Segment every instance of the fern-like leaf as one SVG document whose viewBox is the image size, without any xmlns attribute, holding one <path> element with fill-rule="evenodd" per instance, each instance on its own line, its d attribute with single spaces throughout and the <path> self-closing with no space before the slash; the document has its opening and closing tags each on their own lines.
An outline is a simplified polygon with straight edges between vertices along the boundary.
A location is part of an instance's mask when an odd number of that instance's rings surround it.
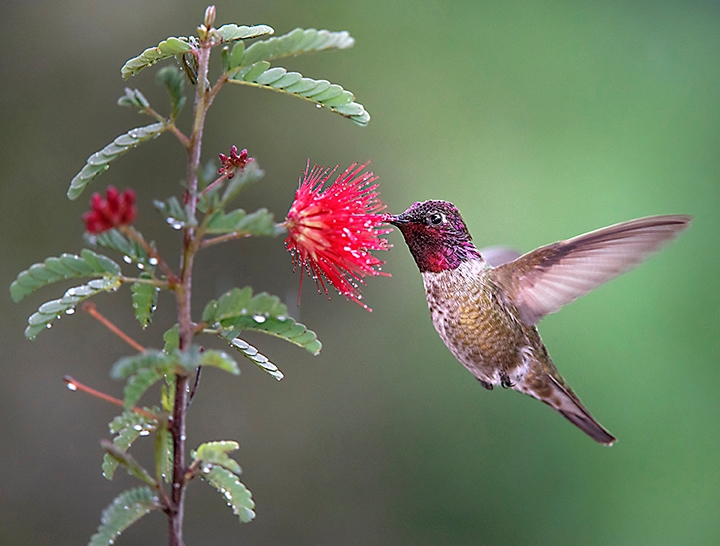
<svg viewBox="0 0 720 546">
<path fill-rule="evenodd" d="M 277 380 L 283 379 L 284 375 L 266 356 L 262 354 L 253 346 L 236 336 L 236 330 L 223 331 L 222 336 L 231 346 L 237 350 L 246 358 Z"/>
<path fill-rule="evenodd" d="M 313 102 L 317 105 L 327 108 L 353 121 L 357 124 L 363 126 L 368 124 L 370 116 L 362 105 L 354 101 L 354 95 L 340 86 L 325 80 L 316 80 L 308 78 L 297 72 L 288 72 L 282 67 L 270 68 L 270 63 L 263 60 L 238 70 L 228 81 L 232 83 L 262 87 L 289 94 Z"/>
<path fill-rule="evenodd" d="M 136 108 L 140 113 L 144 113 L 150 105 L 147 99 L 140 90 L 137 89 L 125 88 L 125 94 L 117 100 L 118 106 L 124 106 Z"/>
<path fill-rule="evenodd" d="M 160 507 L 159 500 L 150 487 L 140 487 L 122 492 L 102 513 L 101 522 L 97 532 L 90 539 L 89 546 L 111 546 L 120 534 L 131 525 L 147 513 Z"/>
<path fill-rule="evenodd" d="M 221 211 L 217 211 L 209 218 L 206 228 L 207 233 L 216 233 L 214 234 L 240 232 L 258 236 L 273 236 L 275 233 L 275 226 L 274 215 L 265 208 L 262 208 L 252 213 L 248 214 L 242 209 L 237 209 L 228 213 Z"/>
<path fill-rule="evenodd" d="M 34 339 L 38 333 L 52 326 L 53 321 L 59 318 L 64 314 L 73 314 L 78 303 L 102 292 L 115 291 L 121 284 L 119 277 L 107 277 L 100 279 L 95 279 L 90 281 L 85 285 L 74 287 L 67 290 L 61 299 L 49 301 L 40 306 L 37 312 L 32 315 L 28 318 L 28 325 L 25 330 L 25 336 L 29 339 Z"/>
<path fill-rule="evenodd" d="M 216 36 L 220 37 L 220 44 L 241 40 L 250 39 L 274 34 L 274 29 L 271 27 L 265 24 L 250 26 L 231 24 L 227 24 L 220 27 L 214 31 Z"/>
<path fill-rule="evenodd" d="M 113 443 L 106 440 L 101 440 L 101 446 L 108 456 L 116 461 L 119 465 L 124 467 L 129 474 L 150 485 L 154 486 L 156 482 L 147 470 L 143 468 L 135 458 L 131 455 L 122 450 L 118 449 Z"/>
<path fill-rule="evenodd" d="M 250 522 L 255 516 L 253 509 L 255 505 L 250 492 L 238 478 L 236 474 L 220 466 L 208 464 L 204 469 L 205 471 L 201 473 L 201 477 L 208 482 L 223 495 L 228 505 L 239 518 L 241 522 Z"/>
<path fill-rule="evenodd" d="M 294 56 L 306 53 L 331 49 L 346 49 L 354 46 L 354 40 L 347 31 L 333 32 L 327 30 L 305 29 L 297 28 L 284 35 L 255 42 L 247 48 L 242 56 L 234 51 L 229 55 L 232 60 L 231 68 L 236 68 L 242 65 L 250 65 L 259 61 L 270 61 L 285 57 Z"/>
<path fill-rule="evenodd" d="M 239 450 L 239 443 L 232 441 L 215 441 L 201 444 L 197 449 L 191 453 L 192 458 L 202 464 L 211 464 L 220 466 L 238 475 L 242 472 L 240 466 L 235 460 L 228 456 L 227 452 Z"/>
<path fill-rule="evenodd" d="M 88 184 L 103 172 L 109 168 L 109 163 L 143 142 L 155 138 L 167 129 L 168 125 L 162 122 L 158 122 L 146 126 L 133 129 L 118 137 L 110 144 L 88 158 L 86 164 L 72 180 L 66 196 L 72 200 L 77 199 Z"/>
<path fill-rule="evenodd" d="M 183 93 L 185 79 L 180 69 L 175 66 L 166 66 L 157 71 L 156 80 L 160 84 L 164 85 L 167 89 L 171 99 L 172 108 L 171 119 L 175 120 L 180 112 L 185 103 L 186 99 Z"/>
<path fill-rule="evenodd" d="M 144 330 L 152 320 L 152 316 L 156 308 L 158 294 L 160 289 L 152 284 L 136 282 L 132 284 L 131 288 L 132 292 L 132 303 L 135 313 L 136 318 Z M 144 272 L 140 274 L 140 278 L 149 280 L 153 277 L 150 273 Z"/>
<path fill-rule="evenodd" d="M 225 371 L 234 375 L 239 375 L 240 371 L 236 361 L 229 355 L 223 351 L 211 350 L 207 350 L 202 353 L 199 363 L 191 369 L 194 369 L 198 366 L 206 366 L 215 367 Z"/>
<path fill-rule="evenodd" d="M 121 69 L 121 74 L 123 79 L 127 79 L 137 74 L 143 69 L 152 65 L 161 60 L 191 51 L 193 49 L 187 37 L 170 37 L 162 41 L 157 46 L 146 49 L 139 55 L 127 61 Z"/>
<path fill-rule="evenodd" d="M 169 355 L 163 352 L 154 350 L 147 350 L 142 353 L 123 358 L 117 361 L 113 366 L 110 374 L 113 379 L 128 379 L 124 391 L 124 401 L 126 409 L 132 407 L 148 389 L 156 382 L 174 371 L 176 356 Z"/>
<path fill-rule="evenodd" d="M 125 410 L 122 414 L 116 417 L 110 422 L 109 427 L 110 431 L 116 435 L 113 439 L 113 443 L 118 450 L 127 451 L 139 437 L 148 435 L 158 427 L 158 422 L 154 419 L 130 410 Z M 106 479 L 111 480 L 118 465 L 118 460 L 105 453 L 102 468 L 103 475 Z M 156 414 L 160 412 L 156 407 L 148 411 Z"/>
<path fill-rule="evenodd" d="M 171 434 L 164 425 L 157 431 L 155 439 L 155 447 L 156 473 L 167 483 L 171 482 L 173 469 L 173 443 Z"/>
<path fill-rule="evenodd" d="M 242 289 L 236 288 L 223 295 L 217 300 L 212 300 L 207 304 L 203 313 L 203 320 L 212 325 L 219 325 L 223 331 L 223 336 L 228 335 L 227 339 L 234 339 L 242 330 L 250 330 L 263 332 L 283 339 L 304 348 L 313 354 L 317 354 L 322 346 L 315 333 L 302 324 L 295 322 L 288 314 L 287 307 L 276 297 L 263 292 L 253 296 L 250 286 Z"/>
<path fill-rule="evenodd" d="M 10 286 L 12 301 L 17 302 L 36 290 L 49 284 L 71 278 L 94 276 L 116 276 L 120 274 L 121 270 L 119 265 L 108 257 L 96 253 L 85 248 L 79 256 L 65 253 L 58 257 L 49 257 L 42 263 L 37 263 L 19 274 L 16 280 Z"/>
</svg>

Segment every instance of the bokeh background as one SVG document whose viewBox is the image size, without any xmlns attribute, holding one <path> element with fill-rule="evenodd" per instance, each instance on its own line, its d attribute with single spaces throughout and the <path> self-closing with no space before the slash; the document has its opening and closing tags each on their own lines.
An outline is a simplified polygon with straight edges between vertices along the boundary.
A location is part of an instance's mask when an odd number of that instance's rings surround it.
<svg viewBox="0 0 720 546">
<path fill-rule="evenodd" d="M 208 118 L 204 151 L 206 160 L 235 144 L 250 149 L 268 176 L 243 196 L 245 209 L 267 206 L 283 217 L 307 158 L 324 166 L 371 159 L 389 210 L 399 212 L 415 201 L 438 197 L 458 204 L 478 245 L 507 244 L 524 251 L 616 222 L 651 214 L 688 213 L 696 216 L 692 228 L 659 256 L 543 321 L 539 328 L 559 368 L 598 420 L 621 439 L 612 449 L 599 446 L 545 406 L 511 391 L 485 391 L 449 354 L 431 327 L 419 274 L 398 232 L 389 236 L 395 246 L 385 257 L 391 278 L 372 278 L 363 292 L 372 314 L 336 295 L 329 301 L 306 282 L 300 309 L 295 308 L 298 281 L 281 240 L 243 240 L 203 252 L 196 266 L 195 308 L 231 287 L 248 285 L 280 295 L 325 343 L 318 358 L 270 337 L 247 336 L 287 374 L 279 383 L 246 362 L 238 379 L 213 370 L 205 372 L 189 418 L 189 446 L 211 439 L 238 439 L 245 481 L 257 502 L 257 520 L 241 526 L 216 492 L 200 482 L 191 485 L 187 499 L 186 542 L 190 544 L 387 545 L 639 545 L 720 544 L 720 370 L 717 347 L 720 330 L 720 8 L 716 2 L 669 0 L 654 2 L 500 1 L 298 1 L 219 2 L 218 23 L 268 23 L 281 35 L 297 26 L 349 30 L 358 42 L 353 49 L 290 59 L 281 64 L 312 77 L 329 79 L 350 89 L 373 116 L 367 129 L 294 98 L 247 88 L 226 88 Z M 206 4 L 194 1 L 29 1 L 0 5 L 0 203 L 0 284 L 5 291 L 18 272 L 50 255 L 80 251 L 85 196 L 73 203 L 64 198 L 67 185 L 89 155 L 146 118 L 114 105 L 125 85 L 118 72 L 124 61 L 168 36 L 193 34 Z M 22 338 L 26 319 L 41 302 L 58 297 L 66 286 L 54 286 L 12 305 L 7 290 L 0 303 L 3 338 L 0 390 L 0 544 L 83 545 L 98 526 L 101 510 L 134 481 L 120 472 L 111 483 L 101 477 L 99 443 L 116 408 L 63 388 L 63 373 L 118 396 L 122 387 L 108 378 L 109 366 L 130 349 L 82 312 L 63 319 L 32 343 Z M 184 170 L 181 148 L 167 135 L 120 158 L 92 187 L 135 187 L 141 207 L 138 224 L 175 263 L 179 238 L 150 207 L 150 200 L 178 193 Z M 160 334 L 173 323 L 171 298 L 163 296 L 153 327 L 142 333 L 131 315 L 129 290 L 95 298 L 101 310 L 147 346 L 160 346 Z M 167 540 L 164 516 L 151 513 L 120 538 L 117 544 L 159 544 Z M 163 112 L 165 97 L 150 68 L 131 81 Z"/>
</svg>

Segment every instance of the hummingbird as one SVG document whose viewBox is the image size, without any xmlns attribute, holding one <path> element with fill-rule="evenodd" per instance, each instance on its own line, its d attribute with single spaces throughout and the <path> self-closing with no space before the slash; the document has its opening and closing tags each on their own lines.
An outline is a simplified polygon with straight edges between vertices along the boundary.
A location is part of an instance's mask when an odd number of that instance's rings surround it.
<svg viewBox="0 0 720 546">
<path fill-rule="evenodd" d="M 430 200 L 416 203 L 399 215 L 388 215 L 387 221 L 400 230 L 422 276 L 433 325 L 450 352 L 489 390 L 498 385 L 532 396 L 553 408 L 597 442 L 611 446 L 617 439 L 595 420 L 557 370 L 535 326 L 544 317 L 640 263 L 644 258 L 689 226 L 691 216 L 673 215 L 645 217 L 617 224 L 545 246 L 524 254 L 494 249 L 491 255 L 500 258 L 491 264 L 475 246 L 468 229 L 457 208 L 447 201 Z"/>
</svg>

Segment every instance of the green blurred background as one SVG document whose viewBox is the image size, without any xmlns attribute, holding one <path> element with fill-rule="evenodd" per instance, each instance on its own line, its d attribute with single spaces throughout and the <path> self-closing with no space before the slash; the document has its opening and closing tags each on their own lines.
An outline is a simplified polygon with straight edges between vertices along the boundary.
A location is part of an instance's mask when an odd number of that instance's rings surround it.
<svg viewBox="0 0 720 546">
<path fill-rule="evenodd" d="M 371 159 L 390 211 L 399 212 L 418 199 L 448 199 L 460 207 L 478 245 L 509 244 L 523 251 L 620 221 L 651 214 L 688 213 L 696 216 L 691 230 L 648 263 L 543 321 L 540 328 L 556 364 L 598 420 L 621 439 L 614 448 L 602 448 L 538 401 L 507 391 L 486 392 L 451 356 L 431 327 L 419 274 L 398 232 L 389 236 L 396 248 L 384 256 L 391 278 L 372 278 L 363 292 L 372 314 L 336 295 L 329 301 L 306 282 L 298 317 L 318 333 L 325 346 L 319 358 L 269 337 L 247 336 L 287 374 L 280 384 L 247 363 L 238 379 L 210 369 L 204 375 L 189 417 L 189 445 L 212 439 L 239 439 L 244 478 L 257 503 L 257 520 L 242 526 L 214 490 L 193 482 L 187 496 L 187 544 L 596 545 L 720 544 L 720 409 L 717 341 L 720 333 L 720 8 L 716 2 L 436 1 L 299 2 L 268 0 L 261 2 L 218 2 L 218 23 L 270 23 L 279 35 L 297 26 L 349 30 L 358 42 L 353 49 L 291 59 L 281 64 L 315 78 L 327 78 L 352 90 L 373 117 L 367 129 L 294 98 L 247 88 L 225 88 L 209 115 L 204 151 L 206 160 L 236 144 L 256 157 L 268 176 L 243 197 L 246 209 L 267 206 L 283 217 L 307 159 L 327 166 Z M 79 251 L 88 194 L 75 202 L 65 200 L 67 185 L 89 155 L 144 119 L 114 104 L 125 84 L 118 73 L 124 61 L 167 36 L 193 34 L 206 5 L 197 1 L 5 1 L 0 8 L 0 121 L 1 283 L 4 291 L 19 271 L 50 255 Z M 0 544 L 83 545 L 98 526 L 101 510 L 134 481 L 120 472 L 112 483 L 100 476 L 100 444 L 116 408 L 63 388 L 63 373 L 118 396 L 122 387 L 108 378 L 109 366 L 130 349 L 82 312 L 64 319 L 32 343 L 22 338 L 26 319 L 41 302 L 58 297 L 65 285 L 42 290 L 16 306 L 0 298 L 3 358 L 0 386 Z M 195 308 L 231 287 L 249 284 L 285 298 L 294 309 L 298 283 L 280 239 L 239 241 L 203 252 L 196 266 Z M 92 187 L 135 187 L 141 208 L 137 224 L 176 262 L 179 238 L 152 209 L 149 200 L 177 193 L 184 170 L 182 150 L 171 137 L 162 137 L 121 158 Z M 159 347 L 159 334 L 173 323 L 171 298 L 164 295 L 153 327 L 142 333 L 131 315 L 129 290 L 95 299 L 100 309 L 144 344 Z M 164 517 L 151 513 L 119 539 L 118 544 L 159 544 L 167 540 Z M 164 112 L 165 97 L 150 68 L 130 82 Z"/>
</svg>

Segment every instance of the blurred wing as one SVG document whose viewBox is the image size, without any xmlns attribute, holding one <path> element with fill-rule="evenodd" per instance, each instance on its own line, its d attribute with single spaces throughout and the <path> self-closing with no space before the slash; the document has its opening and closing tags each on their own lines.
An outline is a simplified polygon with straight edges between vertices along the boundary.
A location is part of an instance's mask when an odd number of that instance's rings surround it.
<svg viewBox="0 0 720 546">
<path fill-rule="evenodd" d="M 493 267 L 497 267 L 501 265 L 512 261 L 520 257 L 521 253 L 513 249 L 502 246 L 485 247 L 479 251 L 486 263 Z"/>
<path fill-rule="evenodd" d="M 492 271 L 493 277 L 504 289 L 518 308 L 525 322 L 535 324 L 546 315 L 557 311 L 562 307 L 641 262 L 647 254 L 657 250 L 664 243 L 674 238 L 679 232 L 688 227 L 691 217 L 683 214 L 642 218 L 614 225 L 534 250 L 509 263 L 504 264 Z"/>
</svg>

